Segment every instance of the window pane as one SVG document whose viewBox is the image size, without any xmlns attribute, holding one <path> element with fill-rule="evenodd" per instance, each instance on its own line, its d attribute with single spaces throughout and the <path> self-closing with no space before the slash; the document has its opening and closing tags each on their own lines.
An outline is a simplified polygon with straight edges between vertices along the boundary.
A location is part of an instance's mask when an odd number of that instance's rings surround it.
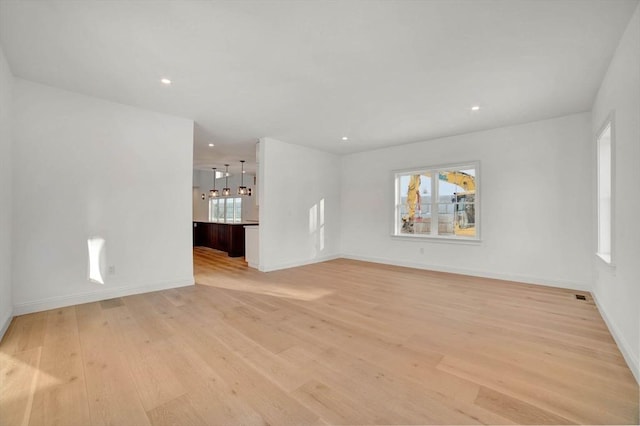
<svg viewBox="0 0 640 426">
<path fill-rule="evenodd" d="M 217 216 L 216 220 L 219 221 L 223 221 L 224 219 L 224 212 L 225 200 L 223 199 L 219 199 L 217 203 Z"/>
<path fill-rule="evenodd" d="M 475 191 L 476 187 L 475 174 L 475 169 L 471 168 L 459 170 L 443 170 L 439 172 L 438 191 L 439 191 L 438 204 L 439 211 L 438 232 L 439 235 L 451 235 L 469 237 L 475 237 L 476 233 L 475 228 L 476 219 L 475 206 Z"/>
<path fill-rule="evenodd" d="M 225 221 L 228 222 L 233 222 L 233 216 L 234 212 L 233 207 L 233 200 L 235 199 L 230 198 L 226 198 L 228 199 L 225 199 L 226 204 L 225 209 Z"/>
<path fill-rule="evenodd" d="M 454 235 L 454 212 L 455 194 L 457 190 L 457 186 L 449 182 L 449 176 L 454 172 L 440 171 L 438 174 L 439 178 L 438 183 L 438 235 Z"/>
<path fill-rule="evenodd" d="M 456 214 L 454 226 L 455 235 L 466 236 L 476 236 L 475 221 L 475 193 L 461 193 L 456 196 L 456 201 L 455 210 Z"/>
<path fill-rule="evenodd" d="M 239 198 L 235 198 L 235 202 L 234 203 L 235 205 L 234 222 L 241 222 L 242 210 L 242 199 L 238 197 Z"/>
<path fill-rule="evenodd" d="M 209 220 L 212 221 L 217 221 L 219 216 L 218 215 L 218 204 L 220 200 L 216 199 L 210 199 L 209 202 Z"/>
<path fill-rule="evenodd" d="M 398 214 L 399 222 L 398 226 L 401 234 L 428 234 L 431 232 L 430 227 L 430 206 L 431 198 L 429 194 L 431 187 L 431 182 L 430 173 L 426 172 L 422 173 L 404 175 L 400 176 L 400 189 L 399 210 Z"/>
</svg>

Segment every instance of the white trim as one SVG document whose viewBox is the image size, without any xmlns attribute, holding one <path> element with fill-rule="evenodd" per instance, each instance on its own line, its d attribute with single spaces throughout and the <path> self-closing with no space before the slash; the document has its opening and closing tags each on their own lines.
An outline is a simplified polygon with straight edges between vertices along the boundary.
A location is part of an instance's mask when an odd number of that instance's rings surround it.
<svg viewBox="0 0 640 426">
<path fill-rule="evenodd" d="M 624 336 L 610 319 L 603 307 L 599 302 L 594 291 L 592 296 L 597 308 L 615 341 L 626 362 L 635 378 L 637 383 L 640 385 L 640 354 L 634 354 L 631 346 L 624 337 Z"/>
<path fill-rule="evenodd" d="M 413 167 L 409 168 L 397 169 L 392 170 L 392 174 L 395 176 L 397 174 L 412 174 L 421 173 L 426 171 L 437 170 L 446 170 L 462 168 L 463 167 L 477 165 L 479 168 L 480 162 L 479 160 L 471 160 L 467 161 L 451 163 L 438 164 L 425 166 Z"/>
<path fill-rule="evenodd" d="M 2 319 L 0 331 L 0 342 L 1 342 L 14 316 L 13 307 L 11 307 L 6 317 Z"/>
<path fill-rule="evenodd" d="M 391 228 L 391 236 L 401 238 L 406 237 L 424 239 L 442 239 L 449 242 L 458 241 L 481 241 L 481 192 L 480 188 L 481 178 L 481 162 L 478 160 L 471 161 L 409 168 L 392 170 L 391 172 L 393 184 L 393 222 Z M 455 170 L 467 167 L 474 168 L 475 172 L 474 209 L 475 207 L 475 229 L 476 233 L 474 237 L 469 237 L 445 235 L 437 235 L 437 228 L 431 226 L 431 234 L 401 234 L 399 229 L 398 204 L 401 190 L 399 176 L 410 174 L 422 174 L 425 172 L 439 172 L 443 170 Z M 438 186 L 439 178 L 431 177 L 431 192 L 432 202 L 430 207 L 431 211 L 431 222 L 438 224 L 438 201 L 439 197 Z"/>
<path fill-rule="evenodd" d="M 302 266 L 333 260 L 344 257 L 336 253 L 336 255 L 331 255 L 320 257 L 314 258 L 309 260 L 290 262 L 278 264 L 271 266 L 265 266 L 260 264 L 258 269 L 262 272 L 270 272 L 278 270 L 287 269 Z"/>
<path fill-rule="evenodd" d="M 453 242 L 457 244 L 482 245 L 482 240 L 475 238 L 459 236 L 453 236 L 443 235 L 439 236 L 414 234 L 394 235 L 390 235 L 391 239 L 410 241 L 425 243 L 425 242 L 448 243 Z"/>
<path fill-rule="evenodd" d="M 590 292 L 591 288 L 588 284 L 564 280 L 559 280 L 526 275 L 512 274 L 506 274 L 475 270 L 460 268 L 445 267 L 414 262 L 400 261 L 374 257 L 343 254 L 341 257 L 348 259 L 392 265 L 434 271 L 465 275 L 478 277 L 495 279 L 525 283 L 580 291 Z"/>
<path fill-rule="evenodd" d="M 596 256 L 607 266 L 613 268 L 615 268 L 615 266 L 612 261 L 611 255 L 609 252 L 608 254 L 600 253 L 596 252 Z"/>
<path fill-rule="evenodd" d="M 182 287 L 194 285 L 194 278 L 192 277 L 173 281 L 152 283 L 132 287 L 128 286 L 118 287 L 83 293 L 79 293 L 62 296 L 56 296 L 44 299 L 15 304 L 14 307 L 14 315 L 20 315 L 80 304 L 137 294 Z"/>
</svg>

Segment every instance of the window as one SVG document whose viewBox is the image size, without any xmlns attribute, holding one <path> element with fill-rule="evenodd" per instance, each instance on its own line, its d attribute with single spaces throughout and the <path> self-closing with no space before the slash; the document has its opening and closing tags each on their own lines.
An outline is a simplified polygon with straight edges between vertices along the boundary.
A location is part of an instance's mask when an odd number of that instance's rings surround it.
<svg viewBox="0 0 640 426">
<path fill-rule="evenodd" d="M 233 198 L 213 198 L 209 199 L 209 220 L 213 222 L 218 222 L 237 223 L 242 221 L 242 198 L 238 197 Z"/>
<path fill-rule="evenodd" d="M 597 202 L 598 240 L 597 255 L 603 259 L 606 263 L 612 263 L 612 230 L 613 224 L 612 205 L 612 190 L 613 162 L 612 139 L 612 124 L 610 118 L 600 133 L 597 140 Z"/>
<path fill-rule="evenodd" d="M 224 199 L 214 198 L 209 198 L 209 221 L 215 222 L 220 221 L 222 216 L 220 214 L 220 207 L 222 207 L 222 211 L 224 211 Z"/>
<path fill-rule="evenodd" d="M 431 167 L 409 171 L 396 172 L 395 177 L 395 198 L 394 235 L 412 237 L 431 237 L 451 239 L 479 240 L 479 183 L 478 174 L 479 166 L 477 162 L 468 164 Z"/>
</svg>

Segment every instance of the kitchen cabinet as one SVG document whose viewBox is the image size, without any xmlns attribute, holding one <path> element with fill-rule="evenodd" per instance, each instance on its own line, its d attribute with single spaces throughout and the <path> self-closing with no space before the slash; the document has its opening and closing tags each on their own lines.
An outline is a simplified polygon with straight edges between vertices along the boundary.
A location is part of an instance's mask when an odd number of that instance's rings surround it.
<svg viewBox="0 0 640 426">
<path fill-rule="evenodd" d="M 257 225 L 257 223 L 229 223 L 207 222 L 194 222 L 193 227 L 194 231 L 193 236 L 193 245 L 208 247 L 227 252 L 230 257 L 241 257 L 245 255 L 245 226 L 250 226 Z"/>
</svg>

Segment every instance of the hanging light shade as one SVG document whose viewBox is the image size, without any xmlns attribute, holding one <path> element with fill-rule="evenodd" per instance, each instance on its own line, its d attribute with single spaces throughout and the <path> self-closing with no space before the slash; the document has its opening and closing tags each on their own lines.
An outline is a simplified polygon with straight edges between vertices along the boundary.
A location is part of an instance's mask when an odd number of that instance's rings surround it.
<svg viewBox="0 0 640 426">
<path fill-rule="evenodd" d="M 238 195 L 247 195 L 248 193 L 247 188 L 248 187 L 244 186 L 243 180 L 244 174 L 244 164 L 245 160 L 240 160 L 242 168 L 241 175 L 241 184 L 238 188 L 238 192 L 237 190 Z"/>
<path fill-rule="evenodd" d="M 229 196 L 231 192 L 229 187 L 228 186 L 228 168 L 229 164 L 225 164 L 226 169 L 225 172 L 225 188 L 223 188 L 222 192 L 222 196 Z"/>
<path fill-rule="evenodd" d="M 219 191 L 215 188 L 216 180 L 217 175 L 216 177 L 217 171 L 216 173 L 217 168 L 212 168 L 213 172 L 213 190 L 212 188 L 209 192 L 209 198 L 214 198 L 219 197 Z"/>
</svg>

